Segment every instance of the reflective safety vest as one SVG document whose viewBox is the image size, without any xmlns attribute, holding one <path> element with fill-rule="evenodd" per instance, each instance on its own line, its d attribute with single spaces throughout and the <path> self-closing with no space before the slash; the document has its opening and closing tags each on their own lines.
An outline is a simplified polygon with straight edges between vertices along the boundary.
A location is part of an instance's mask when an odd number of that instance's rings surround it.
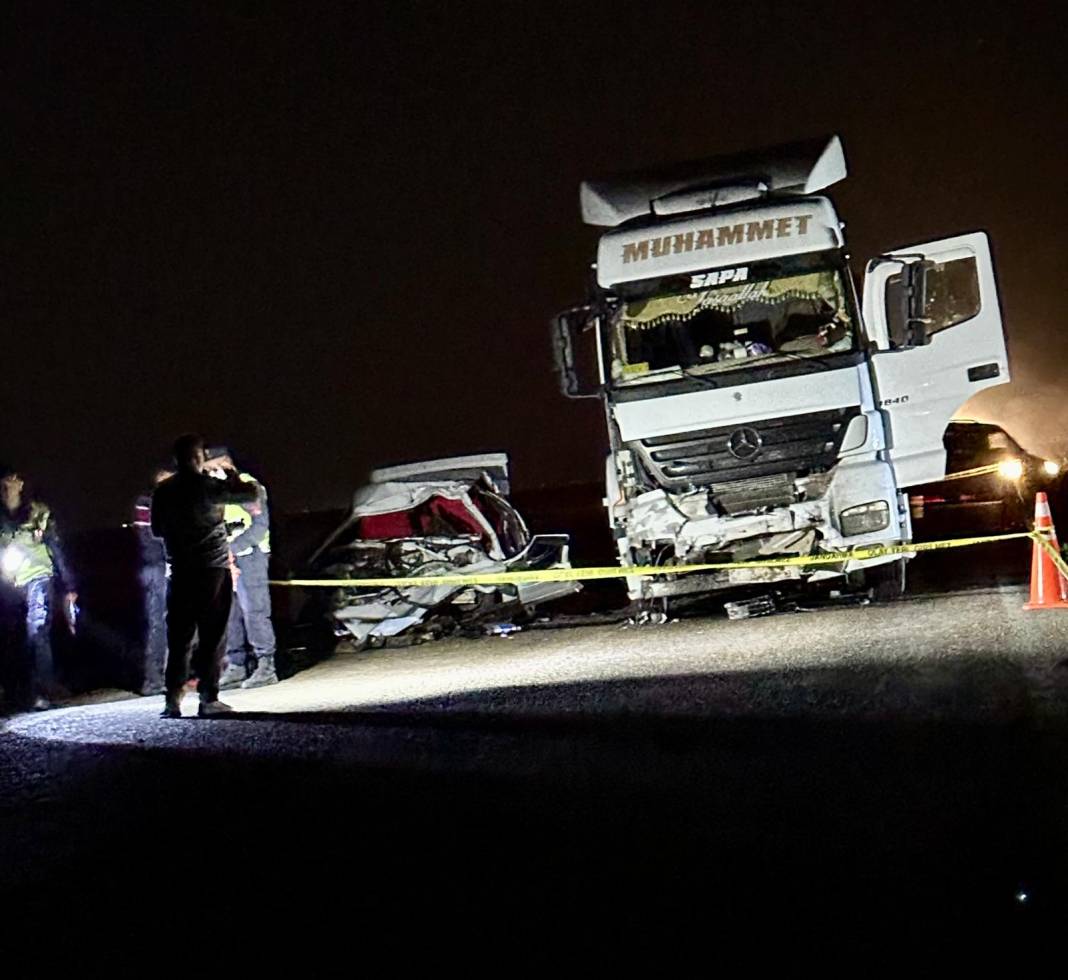
<svg viewBox="0 0 1068 980">
<path fill-rule="evenodd" d="M 226 529 L 228 543 L 232 543 L 252 526 L 254 519 L 262 513 L 266 496 L 264 488 L 260 485 L 260 498 L 247 504 L 235 503 L 225 503 L 223 518 Z M 256 545 L 234 552 L 235 557 L 245 557 L 257 549 L 265 554 L 270 554 L 270 532 L 268 528 L 263 539 Z M 246 473 L 241 473 L 239 478 L 246 483 L 257 483 L 254 477 Z"/>
<path fill-rule="evenodd" d="M 15 586 L 21 588 L 36 580 L 53 577 L 55 565 L 43 538 L 50 519 L 50 510 L 46 505 L 36 502 L 30 502 L 27 520 L 14 527 L 3 527 L 0 531 L 0 575 Z"/>
</svg>

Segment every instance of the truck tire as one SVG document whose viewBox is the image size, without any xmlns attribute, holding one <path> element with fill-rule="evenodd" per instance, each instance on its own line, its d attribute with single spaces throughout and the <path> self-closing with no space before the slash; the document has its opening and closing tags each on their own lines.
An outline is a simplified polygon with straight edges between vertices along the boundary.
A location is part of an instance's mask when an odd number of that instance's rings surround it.
<svg viewBox="0 0 1068 980">
<path fill-rule="evenodd" d="M 904 557 L 866 570 L 865 575 L 866 584 L 874 602 L 890 602 L 900 598 L 905 593 L 906 585 L 906 561 Z"/>
</svg>

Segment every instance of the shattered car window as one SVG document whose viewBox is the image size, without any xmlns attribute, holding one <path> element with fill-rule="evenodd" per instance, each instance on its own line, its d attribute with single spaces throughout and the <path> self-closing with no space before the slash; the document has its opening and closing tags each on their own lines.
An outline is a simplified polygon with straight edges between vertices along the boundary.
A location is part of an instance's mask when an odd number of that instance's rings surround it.
<svg viewBox="0 0 1068 980">
<path fill-rule="evenodd" d="M 702 373 L 742 367 L 751 362 L 785 356 L 816 356 L 855 349 L 855 331 L 841 274 L 836 268 L 703 288 L 659 292 L 626 300 L 618 307 L 611 319 L 611 368 L 613 380 L 626 380 L 664 369 L 692 369 Z"/>
</svg>

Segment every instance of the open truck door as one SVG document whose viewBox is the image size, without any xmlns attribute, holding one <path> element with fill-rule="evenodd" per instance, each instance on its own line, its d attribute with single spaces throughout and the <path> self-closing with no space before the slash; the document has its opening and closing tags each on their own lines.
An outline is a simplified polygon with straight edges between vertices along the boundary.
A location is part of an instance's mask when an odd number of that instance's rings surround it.
<svg viewBox="0 0 1068 980">
<path fill-rule="evenodd" d="M 878 348 L 872 358 L 877 401 L 887 423 L 888 455 L 900 487 L 936 481 L 945 477 L 944 431 L 961 406 L 978 391 L 1010 381 L 1005 340 L 989 243 L 986 233 L 977 232 L 897 250 L 869 262 L 864 282 L 863 311 L 870 337 Z"/>
</svg>

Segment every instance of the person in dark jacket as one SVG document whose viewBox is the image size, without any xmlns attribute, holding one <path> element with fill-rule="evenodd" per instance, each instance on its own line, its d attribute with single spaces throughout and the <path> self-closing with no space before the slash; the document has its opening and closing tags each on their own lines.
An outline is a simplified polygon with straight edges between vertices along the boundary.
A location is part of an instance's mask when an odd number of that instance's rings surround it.
<svg viewBox="0 0 1068 980">
<path fill-rule="evenodd" d="M 240 480 L 236 471 L 228 471 L 225 479 L 218 479 L 203 472 L 205 465 L 204 441 L 199 435 L 180 436 L 174 448 L 178 472 L 155 488 L 151 504 L 151 527 L 155 536 L 163 539 L 172 571 L 167 603 L 167 630 L 168 652 L 165 675 L 166 699 L 163 717 L 181 717 L 181 698 L 189 672 L 191 656 L 198 679 L 199 714 L 205 718 L 232 710 L 218 699 L 218 683 L 232 598 L 231 558 L 223 516 L 225 504 L 256 500 L 257 488 Z"/>
<path fill-rule="evenodd" d="M 46 505 L 26 494 L 23 477 L 12 467 L 0 467 L 0 627 L 8 663 L 4 664 L 10 677 L 17 706 L 43 710 L 49 708 L 57 690 L 51 642 L 53 584 L 64 597 L 64 609 L 70 616 L 77 598 L 73 577 L 64 555 L 56 525 L 50 510 Z"/>
<path fill-rule="evenodd" d="M 167 563 L 164 543 L 151 532 L 151 494 L 144 494 L 135 501 L 132 527 L 136 535 L 140 560 L 138 576 L 142 601 L 142 617 L 140 637 L 142 654 L 142 675 L 141 694 L 146 696 L 165 692 L 164 673 L 167 652 L 166 629 Z M 157 486 L 172 475 L 172 471 L 161 468 L 154 473 L 153 486 Z"/>
</svg>

